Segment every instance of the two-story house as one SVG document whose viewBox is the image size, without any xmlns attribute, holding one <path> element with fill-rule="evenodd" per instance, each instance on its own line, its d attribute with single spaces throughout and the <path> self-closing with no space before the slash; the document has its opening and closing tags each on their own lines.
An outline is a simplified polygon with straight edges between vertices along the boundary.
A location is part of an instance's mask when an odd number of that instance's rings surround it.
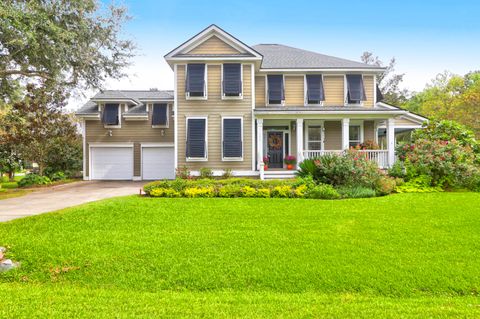
<svg viewBox="0 0 480 319">
<path fill-rule="evenodd" d="M 201 168 L 211 168 L 218 176 L 228 169 L 237 176 L 286 177 L 293 173 L 284 171 L 284 157 L 293 154 L 298 161 L 328 153 L 338 153 L 368 141 L 376 142 L 383 141 L 383 149 L 362 151 L 382 168 L 392 165 L 395 159 L 395 134 L 422 127 L 425 118 L 382 102 L 375 78 L 383 72 L 384 68 L 325 55 L 278 44 L 247 45 L 215 25 L 211 25 L 164 56 L 174 73 L 174 91 L 149 90 L 145 91 L 105 91 L 97 94 L 76 113 L 82 120 L 84 151 L 84 179 L 153 179 L 174 178 L 176 168 L 186 167 L 194 174 L 198 174 Z M 264 169 L 264 157 L 268 158 L 268 170 Z"/>
</svg>

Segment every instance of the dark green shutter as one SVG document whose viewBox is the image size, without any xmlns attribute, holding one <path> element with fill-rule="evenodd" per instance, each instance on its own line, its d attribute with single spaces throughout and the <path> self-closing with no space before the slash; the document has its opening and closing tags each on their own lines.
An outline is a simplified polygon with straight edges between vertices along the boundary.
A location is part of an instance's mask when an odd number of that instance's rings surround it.
<svg viewBox="0 0 480 319">
<path fill-rule="evenodd" d="M 241 158 L 243 154 L 242 153 L 242 130 L 241 123 L 242 123 L 241 119 L 223 119 L 223 158 Z"/>
</svg>

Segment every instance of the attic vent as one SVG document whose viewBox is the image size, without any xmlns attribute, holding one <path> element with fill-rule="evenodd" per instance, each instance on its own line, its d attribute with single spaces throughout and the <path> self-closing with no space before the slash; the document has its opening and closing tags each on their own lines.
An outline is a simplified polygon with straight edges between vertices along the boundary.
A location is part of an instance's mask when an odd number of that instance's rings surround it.
<svg viewBox="0 0 480 319">
<path fill-rule="evenodd" d="M 158 88 L 150 88 L 149 91 L 158 91 Z"/>
</svg>

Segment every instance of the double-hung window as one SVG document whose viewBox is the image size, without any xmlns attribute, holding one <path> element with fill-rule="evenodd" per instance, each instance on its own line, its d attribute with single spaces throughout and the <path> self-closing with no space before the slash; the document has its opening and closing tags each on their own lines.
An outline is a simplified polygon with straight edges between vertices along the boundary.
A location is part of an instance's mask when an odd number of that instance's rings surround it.
<svg viewBox="0 0 480 319">
<path fill-rule="evenodd" d="M 153 104 L 152 115 L 152 126 L 155 127 L 168 127 L 168 108 L 167 104 Z"/>
<path fill-rule="evenodd" d="M 206 77 L 206 73 L 205 64 L 187 64 L 186 85 L 186 92 L 187 98 L 202 98 L 206 97 L 206 83 L 205 79 Z"/>
<path fill-rule="evenodd" d="M 362 143 L 361 138 L 361 126 L 359 125 L 350 125 L 349 128 L 349 147 L 355 147 L 360 144 Z"/>
<path fill-rule="evenodd" d="M 323 84 L 322 75 L 306 75 L 306 104 L 311 105 L 321 105 L 321 103 L 325 100 Z"/>
<path fill-rule="evenodd" d="M 105 104 L 103 111 L 102 118 L 102 123 L 106 126 L 119 126 L 120 124 L 120 105 L 118 104 Z"/>
<path fill-rule="evenodd" d="M 242 126 L 242 118 L 223 118 L 222 129 L 222 148 L 223 152 L 222 156 L 224 160 L 241 160 L 243 156 Z"/>
<path fill-rule="evenodd" d="M 314 126 L 308 126 L 308 146 L 307 144 L 308 150 L 321 150 L 322 148 L 322 128 L 319 124 Z"/>
<path fill-rule="evenodd" d="M 284 95 L 284 88 L 283 75 L 268 75 L 267 77 L 268 91 L 268 104 L 282 104 L 285 98 Z"/>
<path fill-rule="evenodd" d="M 223 81 L 222 83 L 223 97 L 242 97 L 242 77 L 241 73 L 242 71 L 242 67 L 240 63 L 224 63 L 223 66 L 223 72 L 222 77 Z"/>
<path fill-rule="evenodd" d="M 206 118 L 187 118 L 187 129 L 186 152 L 186 158 L 192 160 L 205 160 L 207 157 L 206 127 Z"/>
<path fill-rule="evenodd" d="M 361 74 L 347 74 L 346 77 L 347 86 L 346 99 L 347 104 L 360 104 L 366 100 L 366 96 L 364 87 L 363 78 Z"/>
</svg>

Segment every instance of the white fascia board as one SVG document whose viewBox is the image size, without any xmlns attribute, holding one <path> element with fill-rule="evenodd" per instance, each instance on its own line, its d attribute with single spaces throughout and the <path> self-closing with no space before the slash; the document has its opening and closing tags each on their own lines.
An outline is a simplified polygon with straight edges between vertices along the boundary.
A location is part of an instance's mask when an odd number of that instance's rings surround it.
<svg viewBox="0 0 480 319">
<path fill-rule="evenodd" d="M 272 73 L 276 72 L 283 73 L 297 73 L 314 72 L 333 73 L 337 74 L 339 73 L 352 72 L 367 73 L 365 72 L 372 73 L 383 73 L 386 69 L 379 69 L 357 68 L 297 68 L 275 69 L 268 69 L 260 68 L 259 71 L 261 73 Z"/>
<path fill-rule="evenodd" d="M 83 114 L 75 113 L 75 116 L 79 118 L 89 119 L 87 118 L 95 119 L 99 119 L 101 115 L 92 113 L 90 114 Z"/>
<path fill-rule="evenodd" d="M 256 110 L 254 115 L 261 115 L 265 114 L 266 115 L 273 114 L 277 115 L 290 114 L 316 114 L 321 115 L 325 114 L 332 115 L 359 115 L 357 114 L 366 115 L 366 114 L 373 115 L 402 115 L 407 113 L 407 111 L 400 110 L 398 111 L 339 111 L 324 111 L 310 110 L 298 111 L 294 110 L 288 111 L 289 110 L 275 112 L 275 111 L 263 111 Z"/>
</svg>

